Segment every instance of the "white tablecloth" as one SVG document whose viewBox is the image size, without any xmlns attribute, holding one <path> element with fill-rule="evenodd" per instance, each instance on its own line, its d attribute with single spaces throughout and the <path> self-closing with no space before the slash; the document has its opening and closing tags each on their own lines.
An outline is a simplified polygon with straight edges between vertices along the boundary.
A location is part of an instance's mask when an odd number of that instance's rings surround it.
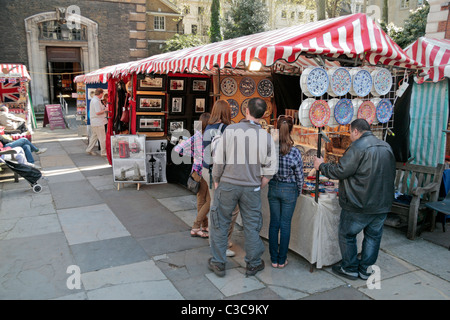
<svg viewBox="0 0 450 320">
<path fill-rule="evenodd" d="M 338 241 L 338 229 L 341 210 L 338 199 L 319 199 L 317 204 L 312 196 L 300 195 L 297 201 L 296 207 L 293 215 L 291 227 L 291 235 L 289 249 L 299 254 L 312 264 L 315 263 L 317 268 L 333 265 L 341 260 L 341 254 Z M 268 187 L 265 187 L 262 191 L 261 196 L 262 200 L 263 226 L 260 235 L 267 239 L 270 220 L 270 215 L 269 204 L 267 199 Z M 362 238 L 362 233 L 357 236 L 358 242 L 358 253 L 361 249 Z"/>
</svg>

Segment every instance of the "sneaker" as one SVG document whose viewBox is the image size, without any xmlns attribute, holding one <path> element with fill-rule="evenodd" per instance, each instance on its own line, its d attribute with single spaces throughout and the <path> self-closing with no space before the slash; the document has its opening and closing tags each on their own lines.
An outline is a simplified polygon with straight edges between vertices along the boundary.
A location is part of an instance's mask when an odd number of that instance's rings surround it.
<svg viewBox="0 0 450 320">
<path fill-rule="evenodd" d="M 33 163 L 28 163 L 28 167 L 29 166 L 36 169 L 40 169 L 42 168 L 38 165 Z"/>
<path fill-rule="evenodd" d="M 247 264 L 246 271 L 246 276 L 255 276 L 258 271 L 262 271 L 265 267 L 265 265 L 264 260 L 261 260 L 261 264 L 257 266 L 253 267 L 249 267 Z"/>
<path fill-rule="evenodd" d="M 209 270 L 213 271 L 216 275 L 220 277 L 224 277 L 225 275 L 225 265 L 221 263 L 216 263 L 212 262 L 212 258 L 209 258 L 208 262 L 208 266 Z"/>
<path fill-rule="evenodd" d="M 332 266 L 332 271 L 337 274 L 346 278 L 350 280 L 356 280 L 358 277 L 358 273 L 356 272 L 348 272 L 344 270 L 341 266 L 342 265 L 336 265 Z"/>
<path fill-rule="evenodd" d="M 367 272 L 361 271 L 360 272 L 359 270 L 358 275 L 362 280 L 367 280 L 371 275 L 372 274 Z"/>
<path fill-rule="evenodd" d="M 226 252 L 226 256 L 229 257 L 233 257 L 235 256 L 235 252 L 229 249 L 227 249 Z"/>
<path fill-rule="evenodd" d="M 47 151 L 47 148 L 39 148 L 38 151 L 34 152 L 37 154 L 41 154 Z"/>
</svg>

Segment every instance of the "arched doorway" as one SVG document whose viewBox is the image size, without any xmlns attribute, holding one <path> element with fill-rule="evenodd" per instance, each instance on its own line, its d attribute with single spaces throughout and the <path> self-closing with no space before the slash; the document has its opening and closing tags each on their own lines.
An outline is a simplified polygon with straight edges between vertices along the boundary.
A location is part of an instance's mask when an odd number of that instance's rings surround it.
<svg viewBox="0 0 450 320">
<path fill-rule="evenodd" d="M 73 74 L 80 72 L 88 72 L 99 68 L 98 43 L 98 24 L 95 22 L 83 16 L 77 16 L 79 19 L 79 28 L 68 28 L 66 23 L 62 23 L 56 10 L 52 12 L 46 12 L 31 16 L 25 19 L 25 23 L 27 34 L 27 49 L 29 64 L 29 69 L 32 77 L 31 86 L 32 99 L 35 110 L 43 110 L 45 105 L 54 102 L 58 92 L 62 92 L 69 88 L 73 83 Z"/>
</svg>

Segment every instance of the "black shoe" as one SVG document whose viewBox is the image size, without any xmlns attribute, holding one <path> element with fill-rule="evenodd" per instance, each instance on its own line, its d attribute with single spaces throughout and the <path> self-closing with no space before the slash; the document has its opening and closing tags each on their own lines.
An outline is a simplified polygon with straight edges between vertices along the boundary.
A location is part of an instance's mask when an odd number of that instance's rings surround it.
<svg viewBox="0 0 450 320">
<path fill-rule="evenodd" d="M 224 277 L 225 275 L 225 265 L 221 263 L 216 263 L 212 262 L 212 258 L 209 258 L 208 263 L 208 268 L 212 271 L 218 276 L 220 277 Z"/>
<path fill-rule="evenodd" d="M 361 278 L 362 280 L 366 280 L 373 274 L 371 273 L 365 272 L 360 270 L 361 271 L 358 271 L 359 278 Z"/>
<path fill-rule="evenodd" d="M 247 264 L 246 271 L 246 276 L 254 276 L 258 271 L 262 271 L 265 267 L 265 264 L 263 260 L 261 260 L 261 264 L 257 266 L 253 267 L 249 267 Z"/>
<path fill-rule="evenodd" d="M 332 267 L 332 271 L 337 274 L 351 280 L 355 280 L 358 279 L 358 273 L 356 272 L 348 272 L 344 270 L 341 266 L 342 265 L 335 265 L 333 266 Z"/>
</svg>

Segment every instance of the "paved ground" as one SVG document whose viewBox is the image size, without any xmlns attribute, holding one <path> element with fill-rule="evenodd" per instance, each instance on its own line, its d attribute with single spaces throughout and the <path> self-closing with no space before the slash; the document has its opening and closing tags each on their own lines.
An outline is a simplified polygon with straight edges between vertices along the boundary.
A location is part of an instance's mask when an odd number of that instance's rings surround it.
<svg viewBox="0 0 450 320">
<path fill-rule="evenodd" d="M 333 300 L 347 299 L 370 300 L 401 299 L 450 300 L 450 250 L 421 238 L 410 242 L 400 230 L 386 227 L 377 264 L 380 268 L 380 288 L 369 288 L 363 280 L 350 281 L 336 275 L 327 267 L 310 272 L 308 262 L 297 254 L 289 253 L 289 265 L 284 269 L 272 269 L 269 264 L 268 249 L 263 256 L 267 267 L 255 276 L 245 277 L 245 269 L 242 231 L 235 230 L 233 237 L 235 257 L 229 259 L 226 276 L 220 279 L 208 270 L 209 247 L 207 240 L 189 237 L 189 230 L 196 213 L 196 197 L 182 186 L 172 184 L 144 185 L 138 192 L 133 184 L 118 190 L 113 181 L 111 168 L 105 158 L 85 154 L 86 139 L 78 136 L 76 128 L 66 129 L 37 128 L 33 141 L 37 146 L 49 148 L 47 152 L 35 157 L 47 180 L 42 182 L 43 191 L 37 195 L 23 179 L 18 183 L 0 181 L 0 299 L 113 299 L 210 300 L 233 299 L 272 300 L 316 299 Z"/>
</svg>

